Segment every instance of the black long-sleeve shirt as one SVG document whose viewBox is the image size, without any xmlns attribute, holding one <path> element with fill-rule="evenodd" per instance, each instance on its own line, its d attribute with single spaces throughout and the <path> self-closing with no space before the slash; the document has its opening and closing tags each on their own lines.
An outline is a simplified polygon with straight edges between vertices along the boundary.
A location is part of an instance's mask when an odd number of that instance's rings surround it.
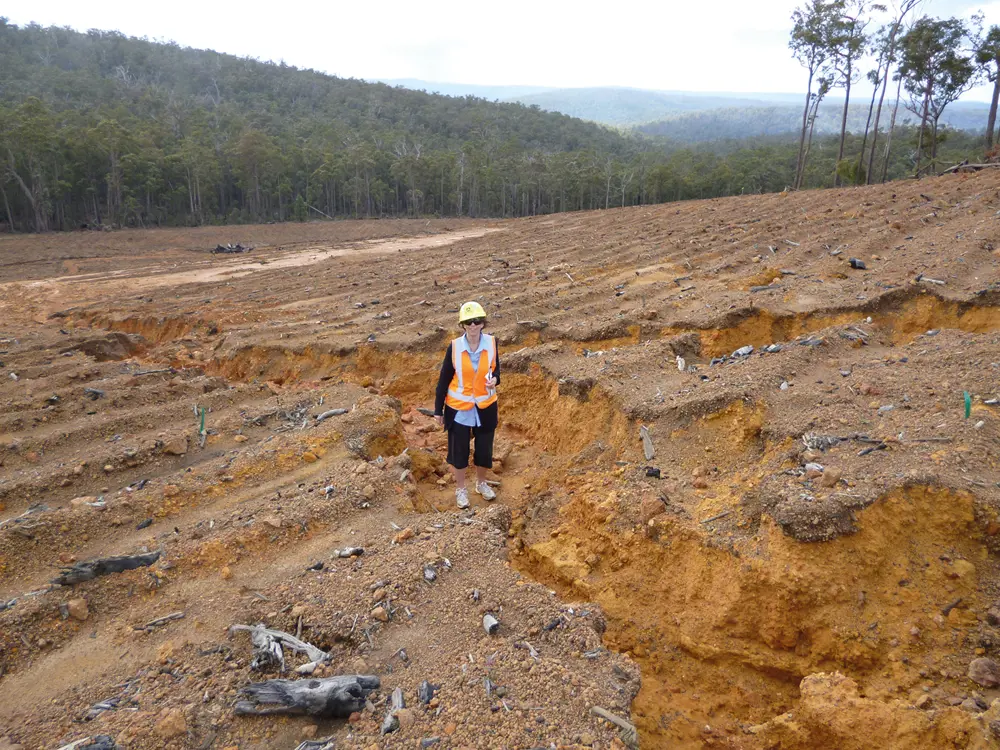
<svg viewBox="0 0 1000 750">
<path fill-rule="evenodd" d="M 452 344 L 449 343 L 442 365 L 436 390 L 434 415 L 443 415 L 445 427 L 449 428 L 455 418 L 455 410 L 445 404 L 448 389 L 455 374 L 452 350 Z M 481 427 L 487 430 L 496 429 L 498 422 L 498 412 L 497 401 L 484 409 L 474 406 L 479 412 Z M 493 375 L 498 386 L 500 381 L 500 362 L 499 347 L 497 347 L 494 362 Z"/>
</svg>

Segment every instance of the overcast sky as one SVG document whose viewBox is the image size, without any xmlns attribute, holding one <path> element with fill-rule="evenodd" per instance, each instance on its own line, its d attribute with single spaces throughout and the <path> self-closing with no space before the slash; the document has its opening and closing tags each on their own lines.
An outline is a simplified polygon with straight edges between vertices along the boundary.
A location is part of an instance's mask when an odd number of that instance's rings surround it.
<svg viewBox="0 0 1000 750">
<path fill-rule="evenodd" d="M 575 0 L 507 0 L 501 4 L 459 0 L 348 2 L 267 4 L 176 1 L 160 3 L 110 0 L 87 4 L 76 0 L 22 0 L 18 6 L 0 10 L 12 23 L 68 26 L 78 30 L 114 29 L 126 34 L 276 61 L 342 76 L 370 79 L 417 78 L 427 81 L 565 87 L 609 86 L 696 91 L 765 92 L 805 92 L 805 75 L 787 48 L 795 0 L 661 0 L 591 5 Z M 976 3 L 961 0 L 924 0 L 921 12 L 934 16 L 965 16 L 978 9 L 985 11 L 987 23 L 1000 23 L 1000 2 Z M 988 100 L 991 89 L 981 88 L 965 98 Z"/>
</svg>

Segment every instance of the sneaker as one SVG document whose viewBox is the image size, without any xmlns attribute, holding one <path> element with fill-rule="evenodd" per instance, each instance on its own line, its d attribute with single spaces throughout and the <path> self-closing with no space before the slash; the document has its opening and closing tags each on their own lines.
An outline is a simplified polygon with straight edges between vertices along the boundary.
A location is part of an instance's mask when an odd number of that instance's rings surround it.
<svg viewBox="0 0 1000 750">
<path fill-rule="evenodd" d="M 485 482 L 480 482 L 476 484 L 476 492 L 482 496 L 485 500 L 490 501 L 496 499 L 496 494 L 492 488 Z"/>
<path fill-rule="evenodd" d="M 460 509 L 467 509 L 470 504 L 467 488 L 460 488 L 456 490 L 456 497 L 457 507 Z"/>
</svg>

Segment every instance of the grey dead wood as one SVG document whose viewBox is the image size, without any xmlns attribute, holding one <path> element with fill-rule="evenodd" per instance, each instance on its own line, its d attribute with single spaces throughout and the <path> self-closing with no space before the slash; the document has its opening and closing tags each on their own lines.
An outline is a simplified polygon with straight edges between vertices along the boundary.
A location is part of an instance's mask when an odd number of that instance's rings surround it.
<svg viewBox="0 0 1000 750">
<path fill-rule="evenodd" d="M 153 620 L 142 626 L 136 626 L 134 630 L 151 630 L 157 627 L 165 624 L 171 621 L 182 619 L 186 616 L 184 611 L 178 611 Z"/>
<path fill-rule="evenodd" d="M 652 460 L 655 456 L 655 450 L 647 426 L 642 425 L 639 430 L 641 439 L 642 439 L 645 458 L 647 461 Z"/>
<path fill-rule="evenodd" d="M 63 746 L 57 750 L 118 750 L 119 747 L 113 738 L 107 735 L 98 735 L 80 739 Z"/>
<path fill-rule="evenodd" d="M 329 660 L 329 654 L 324 651 L 285 632 L 266 628 L 262 625 L 255 626 L 236 624 L 230 627 L 230 633 L 238 631 L 245 631 L 250 632 L 254 651 L 254 657 L 250 667 L 257 669 L 264 669 L 276 663 L 282 672 L 284 668 L 283 646 L 296 652 L 303 653 L 312 662 L 320 662 Z"/>
<path fill-rule="evenodd" d="M 342 415 L 348 413 L 349 410 L 344 408 L 337 408 L 322 413 L 316 416 L 316 422 L 319 423 L 329 418 L 336 416 Z"/>
<path fill-rule="evenodd" d="M 246 698 L 235 703 L 236 715 L 262 715 L 283 714 L 308 715 L 323 718 L 347 718 L 352 713 L 363 709 L 369 694 L 380 687 L 379 677 L 371 675 L 342 675 L 323 679 L 287 680 L 269 680 L 265 682 L 251 684 L 239 690 L 239 695 Z"/>
<path fill-rule="evenodd" d="M 638 736 L 636 728 L 633 724 L 603 708 L 599 706 L 592 706 L 591 709 L 592 714 L 604 719 L 619 727 L 622 731 L 621 739 L 628 745 L 638 747 Z"/>
<path fill-rule="evenodd" d="M 61 585 L 71 585 L 90 580 L 103 575 L 149 566 L 158 560 L 161 555 L 160 551 L 150 553 L 128 556 L 119 556 L 79 562 L 68 568 L 64 568 L 59 576 L 50 582 Z"/>
<path fill-rule="evenodd" d="M 334 750 L 335 746 L 335 742 L 333 736 L 332 736 L 318 740 L 308 740 L 304 741 L 294 749 L 296 750 Z"/>
</svg>

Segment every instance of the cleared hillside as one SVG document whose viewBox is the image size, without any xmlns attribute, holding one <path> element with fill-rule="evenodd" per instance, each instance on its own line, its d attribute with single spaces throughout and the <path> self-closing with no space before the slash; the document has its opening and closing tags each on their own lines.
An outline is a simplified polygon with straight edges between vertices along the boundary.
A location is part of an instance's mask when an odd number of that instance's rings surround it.
<svg viewBox="0 0 1000 750">
<path fill-rule="evenodd" d="M 286 227 L 111 232 L 0 238 L 0 254 L 17 262 L 0 268 L 0 463 L 0 746 L 55 747 L 96 734 L 135 750 L 195 747 L 290 748 L 306 738 L 331 737 L 338 747 L 624 747 L 631 738 L 593 712 L 594 706 L 636 726 L 643 748 L 994 748 L 1000 734 L 1000 481 L 997 373 L 1000 368 L 1000 177 L 993 171 L 873 187 L 745 197 L 497 222 L 344 222 Z M 444 436 L 426 413 L 460 302 L 481 300 L 501 346 L 500 429 L 493 472 L 500 499 L 457 512 L 444 460 Z M 239 715 L 235 709 L 250 684 L 281 676 L 276 668 L 253 668 L 250 637 L 229 626 L 259 624 L 296 635 L 325 653 L 318 665 L 287 650 L 288 678 L 306 683 L 344 674 L 371 675 L 380 681 L 349 719 Z M 76 582 L 64 572 L 96 558 L 142 554 L 145 565 Z M 258 245 L 248 256 L 212 256 L 206 250 L 226 237 Z M 381 731 L 397 687 L 405 703 Z M 493 635 L 483 629 L 487 613 L 501 622 Z"/>
</svg>

